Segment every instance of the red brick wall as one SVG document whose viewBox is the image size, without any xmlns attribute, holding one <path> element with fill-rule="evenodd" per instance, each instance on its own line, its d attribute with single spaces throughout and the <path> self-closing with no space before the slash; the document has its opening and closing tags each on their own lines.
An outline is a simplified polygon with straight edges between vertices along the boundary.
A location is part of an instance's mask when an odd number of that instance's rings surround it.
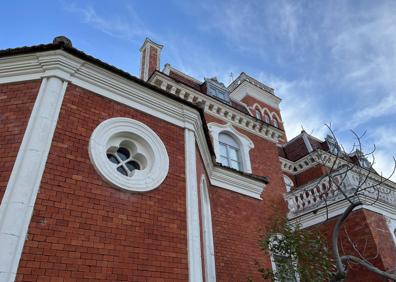
<svg viewBox="0 0 396 282">
<path fill-rule="evenodd" d="M 305 156 L 309 153 L 304 142 L 304 138 L 300 137 L 292 141 L 291 143 L 287 144 L 287 146 L 283 147 L 284 151 L 285 155 L 286 153 L 286 158 L 292 161 L 295 161 Z"/>
<path fill-rule="evenodd" d="M 144 77 L 144 71 L 146 56 L 147 49 L 144 49 L 142 52 L 141 57 L 142 55 L 141 61 L 140 76 L 141 79 L 145 78 Z"/>
<path fill-rule="evenodd" d="M 267 104 L 264 103 L 250 96 L 247 96 L 242 99 L 242 102 L 251 107 L 256 103 L 262 107 L 260 108 L 266 108 L 268 109 L 270 113 L 275 112 L 280 119 L 279 121 L 278 119 L 279 127 L 280 129 L 284 130 L 282 118 L 281 114 L 279 109 L 276 109 Z M 255 116 L 255 111 L 251 110 L 252 111 L 252 115 Z M 269 117 L 272 119 L 272 116 Z M 264 117 L 261 118 L 264 120 Z M 272 125 L 272 121 L 271 119 L 271 123 Z"/>
<path fill-rule="evenodd" d="M 324 175 L 328 174 L 329 170 L 329 169 L 321 165 L 317 165 L 313 167 L 306 170 L 295 176 L 295 179 L 298 187 L 305 184 Z"/>
<path fill-rule="evenodd" d="M 247 281 L 247 277 L 252 277 L 254 281 L 261 281 L 260 275 L 255 261 L 259 261 L 262 265 L 264 263 L 266 267 L 270 267 L 270 260 L 261 250 L 259 244 L 260 237 L 273 221 L 275 215 L 284 215 L 286 212 L 286 207 L 282 195 L 285 191 L 283 180 L 283 174 L 280 168 L 278 154 L 276 145 L 248 132 L 242 132 L 254 142 L 255 147 L 250 152 L 250 156 L 252 163 L 253 174 L 268 176 L 270 182 L 266 187 L 262 195 L 263 200 L 257 200 L 231 191 L 216 187 L 209 187 L 209 191 L 211 204 L 217 277 L 218 281 Z M 206 118 L 207 122 L 213 122 L 224 123 L 207 114 Z"/>
<path fill-rule="evenodd" d="M 150 48 L 149 60 L 148 73 L 148 77 L 150 77 L 153 72 L 157 69 L 157 65 L 158 53 L 157 49 L 153 48 Z"/>
<path fill-rule="evenodd" d="M 57 281 L 64 279 L 68 281 L 124 281 L 162 281 L 166 279 L 174 281 L 186 281 L 188 276 L 187 257 L 184 161 L 184 135 L 182 129 L 84 90 L 70 84 L 67 89 L 48 159 L 18 271 L 17 281 L 46 281 L 52 278 Z M 168 151 L 170 161 L 169 174 L 160 187 L 152 191 L 143 193 L 134 193 L 118 190 L 105 183 L 95 170 L 88 157 L 88 142 L 93 131 L 99 123 L 109 118 L 122 116 L 136 119 L 148 125 L 161 137 Z"/>
<path fill-rule="evenodd" d="M 354 243 L 356 247 L 364 257 L 368 258 L 368 261 L 380 269 L 389 269 L 396 266 L 396 251 L 393 239 L 386 224 L 383 216 L 367 210 L 358 210 L 351 214 L 341 229 L 339 240 L 339 249 L 341 255 L 347 254 L 351 255 L 360 256 L 353 248 L 352 243 Z M 363 281 L 361 277 L 364 277 L 364 281 L 384 281 L 384 279 L 360 266 L 355 264 L 349 264 L 349 272 L 346 281 L 351 282 Z M 336 222 L 336 217 L 323 224 L 312 227 L 323 232 L 327 237 L 331 249 L 331 234 Z M 350 241 L 347 235 L 349 235 Z"/>
<path fill-rule="evenodd" d="M 385 219 L 383 215 L 373 212 L 364 209 L 365 217 L 366 215 L 366 220 L 369 226 L 374 240 L 377 246 L 382 261 L 384 265 L 384 270 L 396 270 L 396 249 L 395 242 L 390 231 Z"/>
<path fill-rule="evenodd" d="M 0 202 L 1 202 L 14 164 L 29 120 L 34 103 L 38 93 L 41 81 L 32 81 L 28 82 L 14 83 L 0 85 Z"/>
</svg>

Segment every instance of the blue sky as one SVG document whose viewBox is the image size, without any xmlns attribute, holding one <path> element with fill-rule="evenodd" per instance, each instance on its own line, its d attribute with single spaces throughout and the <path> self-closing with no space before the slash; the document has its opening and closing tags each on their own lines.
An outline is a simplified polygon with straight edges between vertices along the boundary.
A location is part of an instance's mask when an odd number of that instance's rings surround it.
<svg viewBox="0 0 396 282">
<path fill-rule="evenodd" d="M 283 99 L 281 106 L 284 121 L 289 139 L 301 132 L 301 126 L 318 137 L 324 137 L 326 130 L 323 124 L 331 123 L 341 141 L 348 148 L 353 142 L 350 128 L 361 134 L 367 130 L 364 141 L 368 148 L 376 144 L 376 167 L 388 174 L 392 163 L 392 157 L 396 152 L 396 1 L 253 1 L 186 1 L 69 1 L 5 1 L 0 12 L 0 49 L 51 42 L 56 35 L 65 35 L 71 39 L 75 47 L 106 62 L 131 73 L 137 75 L 139 63 L 139 48 L 146 36 L 165 46 L 162 53 L 161 64 L 167 63 L 201 80 L 205 77 L 216 76 L 226 84 L 230 82 L 231 72 L 235 78 L 242 70 L 276 89 L 276 94 Z"/>
</svg>

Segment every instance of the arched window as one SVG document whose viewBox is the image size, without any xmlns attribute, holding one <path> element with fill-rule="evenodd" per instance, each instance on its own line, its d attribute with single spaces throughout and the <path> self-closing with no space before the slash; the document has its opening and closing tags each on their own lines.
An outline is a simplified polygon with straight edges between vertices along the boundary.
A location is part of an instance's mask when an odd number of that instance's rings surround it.
<svg viewBox="0 0 396 282">
<path fill-rule="evenodd" d="M 270 122 L 270 117 L 266 112 L 264 115 L 264 121 L 269 124 Z"/>
<path fill-rule="evenodd" d="M 230 167 L 239 170 L 241 170 L 241 161 L 240 150 L 239 146 L 237 142 L 232 136 L 224 132 L 219 134 L 219 141 L 220 157 L 220 161 L 222 165 Z"/>
<path fill-rule="evenodd" d="M 293 187 L 294 187 L 294 183 L 293 182 L 288 176 L 284 175 L 283 178 L 286 188 L 286 191 L 289 192 L 290 192 Z"/>
<path fill-rule="evenodd" d="M 280 234 L 275 234 L 270 238 L 269 247 L 271 258 L 270 256 L 275 281 L 292 281 L 299 282 L 300 278 L 297 269 L 297 261 L 295 257 L 289 253 L 284 253 L 280 251 L 278 246 L 282 246 L 284 243 L 284 236 Z"/>
<path fill-rule="evenodd" d="M 279 123 L 276 117 L 273 118 L 273 123 L 274 127 L 278 128 L 279 127 Z"/>
<path fill-rule="evenodd" d="M 201 182 L 201 212 L 203 235 L 204 258 L 205 272 L 205 281 L 209 282 L 216 281 L 215 261 L 214 248 L 212 226 L 211 213 L 209 193 L 205 177 L 202 175 Z"/>
<path fill-rule="evenodd" d="M 261 114 L 260 110 L 257 108 L 256 107 L 255 112 L 256 118 L 261 120 L 262 117 Z"/>
<path fill-rule="evenodd" d="M 224 166 L 230 167 L 235 169 L 249 173 L 253 172 L 252 171 L 251 166 L 250 156 L 249 152 L 254 146 L 253 142 L 247 137 L 233 127 L 230 123 L 224 124 L 220 124 L 212 122 L 208 124 L 208 128 L 212 137 L 213 145 L 217 163 L 220 163 Z"/>
</svg>

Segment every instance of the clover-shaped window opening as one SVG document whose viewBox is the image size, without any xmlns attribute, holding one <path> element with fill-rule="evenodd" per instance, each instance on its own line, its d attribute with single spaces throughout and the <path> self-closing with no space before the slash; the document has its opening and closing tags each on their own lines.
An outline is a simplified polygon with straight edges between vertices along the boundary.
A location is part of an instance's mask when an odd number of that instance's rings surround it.
<svg viewBox="0 0 396 282">
<path fill-rule="evenodd" d="M 146 158 L 141 154 L 136 152 L 136 147 L 133 143 L 129 141 L 121 142 L 120 147 L 116 147 L 112 146 L 106 152 L 108 160 L 116 166 L 116 170 L 121 174 L 128 177 L 132 177 L 134 175 L 136 170 L 143 170 L 146 165 Z"/>
</svg>

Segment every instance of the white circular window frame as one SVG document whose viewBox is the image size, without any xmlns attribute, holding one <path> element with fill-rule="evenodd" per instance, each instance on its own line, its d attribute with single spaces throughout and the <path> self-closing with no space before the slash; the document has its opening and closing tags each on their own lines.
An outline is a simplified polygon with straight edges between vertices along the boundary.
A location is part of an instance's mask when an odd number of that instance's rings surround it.
<svg viewBox="0 0 396 282">
<path fill-rule="evenodd" d="M 89 156 L 97 172 L 109 183 L 114 187 L 136 192 L 143 192 L 152 190 L 156 188 L 163 182 L 167 175 L 169 170 L 169 159 L 166 148 L 157 134 L 151 128 L 140 122 L 132 119 L 119 117 L 106 120 L 97 126 L 90 139 L 89 146 Z M 139 149 L 144 151 L 147 164 L 143 170 L 136 170 L 133 176 L 129 177 L 119 173 L 107 157 L 107 151 L 113 139 L 120 139 L 120 137 L 138 144 Z"/>
</svg>

